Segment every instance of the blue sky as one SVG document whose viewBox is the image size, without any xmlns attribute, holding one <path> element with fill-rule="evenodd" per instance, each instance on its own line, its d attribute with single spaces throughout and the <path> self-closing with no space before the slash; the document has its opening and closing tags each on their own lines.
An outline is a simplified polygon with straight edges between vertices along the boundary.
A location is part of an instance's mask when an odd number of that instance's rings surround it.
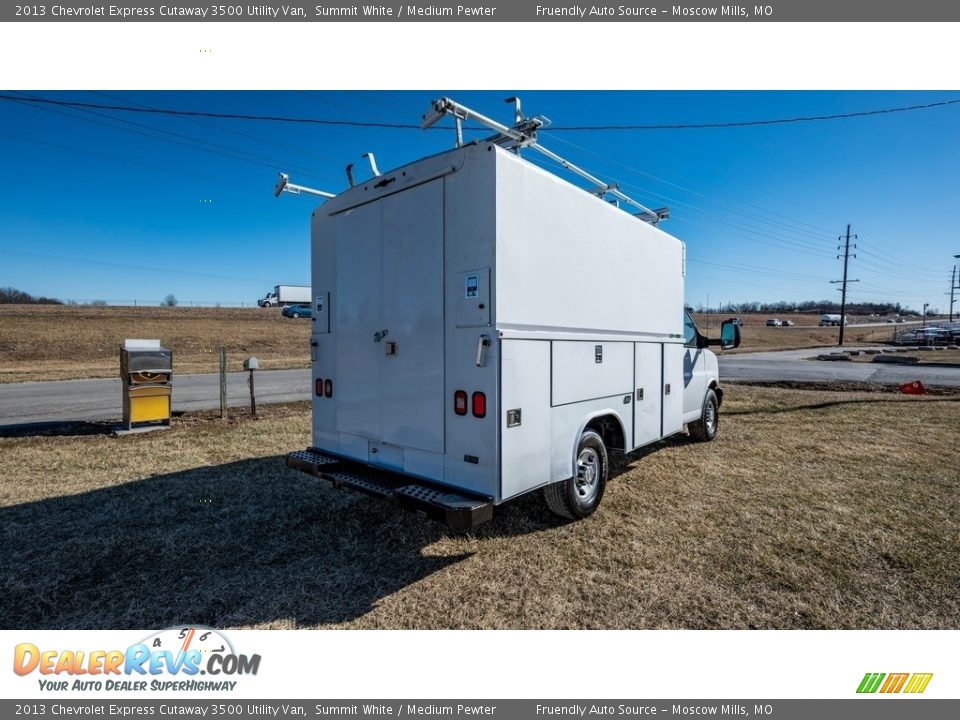
<svg viewBox="0 0 960 720">
<path fill-rule="evenodd" d="M 0 285 L 69 300 L 156 304 L 169 292 L 185 303 L 251 304 L 275 283 L 309 284 L 309 199 L 286 196 L 276 200 L 271 193 L 278 169 L 290 173 L 292 181 L 335 192 L 346 187 L 344 166 L 353 161 L 359 179 L 367 172 L 361 153 L 374 151 L 381 169 L 389 169 L 452 145 L 452 132 L 305 125 L 90 111 L 0 101 Z M 857 237 L 857 258 L 851 261 L 851 300 L 890 301 L 918 309 L 926 302 L 946 311 L 953 255 L 960 252 L 960 105 L 836 121 L 740 128 L 630 131 L 541 132 L 543 144 L 652 207 L 670 206 L 672 218 L 662 227 L 687 242 L 687 302 L 695 306 L 732 302 L 839 298 L 833 280 L 843 276 L 836 241 L 849 222 Z M 958 92 L 543 92 L 521 92 L 525 112 L 547 115 L 557 126 L 720 122 L 853 112 L 955 99 Z M 231 113 L 416 124 L 432 98 L 445 95 L 505 122 L 510 121 L 509 92 L 439 90 L 400 92 L 245 92 L 23 91 L 26 95 L 84 102 Z M 528 152 L 525 157 L 549 167 L 549 163 Z"/>
</svg>

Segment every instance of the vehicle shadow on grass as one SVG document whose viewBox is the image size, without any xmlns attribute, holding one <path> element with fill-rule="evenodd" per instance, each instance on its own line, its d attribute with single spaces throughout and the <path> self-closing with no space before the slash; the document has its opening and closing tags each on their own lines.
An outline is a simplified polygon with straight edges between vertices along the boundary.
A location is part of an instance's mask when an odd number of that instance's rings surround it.
<svg viewBox="0 0 960 720">
<path fill-rule="evenodd" d="M 271 623 L 287 627 L 310 626 L 347 622 L 368 612 L 378 601 L 430 575 L 446 570 L 472 555 L 423 553 L 426 547 L 451 534 L 447 528 L 363 495 L 340 490 L 286 468 L 280 455 L 166 474 L 73 495 L 67 495 L 0 509 L 0 538 L 5 551 L 0 557 L 0 628 L 162 628 L 184 622 L 217 627 Z M 502 521 L 487 523 L 496 534 L 530 533 L 543 525 L 535 518 L 523 519 L 516 508 Z"/>
</svg>

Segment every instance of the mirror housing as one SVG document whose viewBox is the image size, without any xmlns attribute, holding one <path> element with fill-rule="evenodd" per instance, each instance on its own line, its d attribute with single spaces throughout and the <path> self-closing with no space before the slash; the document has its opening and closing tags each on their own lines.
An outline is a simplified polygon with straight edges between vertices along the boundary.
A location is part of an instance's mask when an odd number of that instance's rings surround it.
<svg viewBox="0 0 960 720">
<path fill-rule="evenodd" d="M 740 345 L 741 339 L 740 327 L 735 323 L 731 321 L 724 321 L 721 326 L 721 335 L 719 343 L 721 349 L 727 350 L 736 348 Z"/>
</svg>

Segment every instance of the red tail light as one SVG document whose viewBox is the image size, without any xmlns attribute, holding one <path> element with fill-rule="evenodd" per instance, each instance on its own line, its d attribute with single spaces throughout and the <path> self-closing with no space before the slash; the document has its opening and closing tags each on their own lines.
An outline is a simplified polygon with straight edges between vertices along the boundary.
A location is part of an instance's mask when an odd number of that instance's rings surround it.
<svg viewBox="0 0 960 720">
<path fill-rule="evenodd" d="M 331 398 L 333 393 L 333 384 L 331 379 L 326 379 L 324 382 L 324 393 L 327 398 Z"/>
<path fill-rule="evenodd" d="M 486 398 L 484 392 L 474 392 L 472 396 L 472 411 L 474 416 L 478 418 L 483 418 L 486 414 Z"/>
<path fill-rule="evenodd" d="M 458 389 L 455 394 L 454 410 L 456 414 L 462 416 L 467 414 L 467 392 Z"/>
<path fill-rule="evenodd" d="M 323 379 L 318 377 L 315 381 L 315 392 L 318 397 L 323 397 Z"/>
</svg>

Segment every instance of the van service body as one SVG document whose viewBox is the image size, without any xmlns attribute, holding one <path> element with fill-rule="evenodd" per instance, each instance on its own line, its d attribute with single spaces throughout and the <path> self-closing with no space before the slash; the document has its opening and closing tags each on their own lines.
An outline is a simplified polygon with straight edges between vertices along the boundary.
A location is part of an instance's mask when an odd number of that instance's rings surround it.
<svg viewBox="0 0 960 720">
<path fill-rule="evenodd" d="M 607 184 L 594 195 L 522 159 L 518 149 L 538 149 L 534 134 L 542 119 L 524 117 L 517 106 L 517 124 L 511 129 L 443 98 L 425 118 L 426 127 L 446 114 L 487 124 L 498 133 L 484 141 L 464 144 L 458 131 L 456 148 L 379 175 L 332 197 L 314 211 L 312 222 L 312 350 L 313 408 L 312 448 L 289 454 L 287 465 L 393 501 L 455 527 L 469 527 L 492 517 L 492 506 L 540 488 L 550 509 L 565 518 L 584 518 L 599 505 L 609 473 L 608 449 L 630 451 L 682 431 L 686 422 L 695 438 L 709 440 L 716 434 L 722 397 L 715 354 L 683 309 L 684 244 L 655 226 L 667 211 L 650 211 Z M 608 193 L 643 210 L 635 216 L 599 197 Z M 739 327 L 723 324 L 723 346 L 739 343 Z M 275 193 L 304 191 L 282 177 Z M 567 163 L 582 177 L 595 178 Z"/>
</svg>

